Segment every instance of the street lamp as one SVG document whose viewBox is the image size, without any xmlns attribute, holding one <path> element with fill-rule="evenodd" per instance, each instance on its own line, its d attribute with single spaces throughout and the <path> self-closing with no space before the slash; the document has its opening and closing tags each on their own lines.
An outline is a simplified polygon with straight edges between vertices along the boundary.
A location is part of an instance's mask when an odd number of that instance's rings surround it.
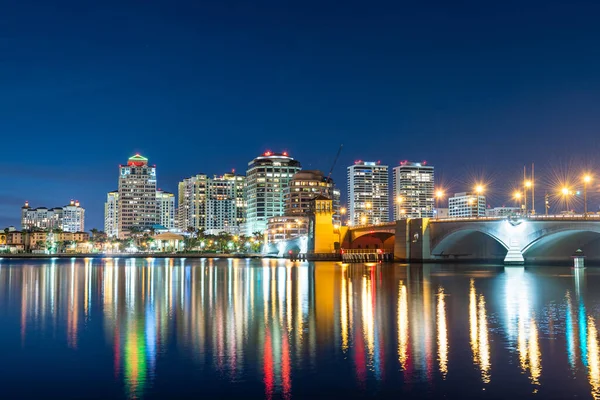
<svg viewBox="0 0 600 400">
<path fill-rule="evenodd" d="M 336 225 L 338 224 L 334 225 L 334 232 L 337 232 L 338 234 L 338 248 L 341 249 L 341 234 L 340 225 Z"/>
<path fill-rule="evenodd" d="M 483 194 L 484 190 L 484 189 L 483 185 L 479 184 L 478 183 L 475 187 L 476 199 L 475 198 L 476 202 L 475 206 L 476 208 L 476 218 L 479 218 L 479 197 Z"/>
<path fill-rule="evenodd" d="M 519 191 L 515 191 L 514 195 L 513 193 L 513 198 L 515 199 L 516 203 L 522 211 L 524 207 L 522 203 L 521 204 L 522 193 Z"/>
<path fill-rule="evenodd" d="M 587 202 L 587 188 L 588 184 L 592 181 L 592 179 L 591 175 L 587 174 L 583 176 L 584 188 L 584 218 L 587 218 L 588 213 Z"/>
<path fill-rule="evenodd" d="M 569 211 L 569 197 L 572 193 L 572 191 L 567 187 L 563 187 L 561 190 L 561 192 L 565 199 L 566 208 L 567 214 Z"/>
<path fill-rule="evenodd" d="M 530 180 L 526 180 L 524 183 L 524 210 L 526 215 L 528 214 L 527 205 L 527 190 L 528 190 L 532 187 L 532 183 Z"/>
<path fill-rule="evenodd" d="M 343 221 L 346 213 L 347 211 L 348 210 L 344 207 L 341 207 L 340 210 L 341 217 L 340 218 L 340 222 L 343 226 Z"/>
<path fill-rule="evenodd" d="M 372 207 L 372 203 L 368 202 L 365 205 L 365 207 L 367 211 L 367 215 L 370 215 L 371 213 L 370 211 Z M 369 220 L 372 222 L 372 216 L 366 219 Z"/>
<path fill-rule="evenodd" d="M 436 219 L 439 219 L 439 200 L 443 198 L 445 194 L 444 191 L 440 190 L 438 190 L 435 197 L 436 199 Z"/>
<path fill-rule="evenodd" d="M 402 202 L 403 204 L 404 198 L 402 196 L 398 195 L 396 198 L 396 202 L 397 206 L 396 206 L 398 210 L 398 214 L 399 214 L 399 207 L 401 207 Z M 399 219 L 400 219 L 400 215 L 397 215 L 395 216 Z"/>
</svg>

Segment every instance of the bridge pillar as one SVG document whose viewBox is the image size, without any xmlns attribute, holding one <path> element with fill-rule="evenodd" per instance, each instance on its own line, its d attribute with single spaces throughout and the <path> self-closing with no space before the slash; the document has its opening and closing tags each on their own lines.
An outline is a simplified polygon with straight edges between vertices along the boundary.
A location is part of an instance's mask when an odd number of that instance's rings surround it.
<svg viewBox="0 0 600 400">
<path fill-rule="evenodd" d="M 509 240 L 509 246 L 507 254 L 504 260 L 504 264 L 509 265 L 524 265 L 524 259 L 523 255 L 521 251 L 520 240 L 512 236 Z"/>
<path fill-rule="evenodd" d="M 396 225 L 394 257 L 398 260 L 420 262 L 431 259 L 430 239 L 429 218 L 416 218 L 414 219 L 397 220 Z"/>
</svg>

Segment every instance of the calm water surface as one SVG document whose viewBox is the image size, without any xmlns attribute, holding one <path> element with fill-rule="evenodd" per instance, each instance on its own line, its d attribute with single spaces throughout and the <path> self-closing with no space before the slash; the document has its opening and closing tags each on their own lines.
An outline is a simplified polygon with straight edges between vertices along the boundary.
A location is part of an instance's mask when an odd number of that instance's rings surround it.
<svg viewBox="0 0 600 400">
<path fill-rule="evenodd" d="M 293 263 L 275 260 L 201 260 L 157 259 L 13 261 L 0 259 L 0 388 L 3 398 L 190 398 L 237 397 L 254 398 L 359 397 L 438 398 L 557 398 L 600 399 L 599 319 L 600 315 L 600 269 L 475 267 L 440 265 L 341 265 L 334 263 Z"/>
</svg>

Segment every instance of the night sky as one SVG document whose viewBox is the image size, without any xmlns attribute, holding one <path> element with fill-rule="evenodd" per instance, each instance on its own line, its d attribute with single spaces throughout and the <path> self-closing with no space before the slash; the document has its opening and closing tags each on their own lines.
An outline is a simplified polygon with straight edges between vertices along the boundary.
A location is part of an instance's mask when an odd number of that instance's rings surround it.
<svg viewBox="0 0 600 400">
<path fill-rule="evenodd" d="M 449 191 L 465 191 L 480 175 L 488 182 L 489 202 L 494 206 L 508 203 L 510 185 L 519 180 L 524 164 L 534 162 L 541 186 L 552 182 L 555 176 L 598 166 L 600 109 L 600 1 L 474 1 L 470 2 L 284 1 L 54 1 L 0 0 L 0 226 L 19 225 L 20 206 L 28 199 L 32 206 L 61 206 L 77 198 L 86 209 L 86 229 L 103 228 L 103 205 L 108 191 L 117 189 L 118 165 L 138 151 L 156 164 L 159 187 L 174 192 L 179 179 L 198 173 L 221 174 L 234 169 L 243 173 L 248 162 L 264 150 L 287 151 L 307 168 L 328 171 L 341 142 L 345 145 L 333 175 L 345 195 L 346 167 L 358 159 L 378 161 L 395 167 L 401 160 L 428 161 Z"/>
</svg>

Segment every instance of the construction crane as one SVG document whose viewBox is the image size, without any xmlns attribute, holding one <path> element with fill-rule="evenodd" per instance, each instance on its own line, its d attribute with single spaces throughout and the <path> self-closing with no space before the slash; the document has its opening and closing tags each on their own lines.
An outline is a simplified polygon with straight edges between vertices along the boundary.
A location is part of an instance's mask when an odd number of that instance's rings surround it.
<svg viewBox="0 0 600 400">
<path fill-rule="evenodd" d="M 340 154 L 343 147 L 343 144 L 340 144 L 340 146 L 334 159 L 332 164 L 331 168 L 327 177 L 327 182 L 329 182 L 330 178 L 336 163 L 338 159 Z"/>
</svg>

